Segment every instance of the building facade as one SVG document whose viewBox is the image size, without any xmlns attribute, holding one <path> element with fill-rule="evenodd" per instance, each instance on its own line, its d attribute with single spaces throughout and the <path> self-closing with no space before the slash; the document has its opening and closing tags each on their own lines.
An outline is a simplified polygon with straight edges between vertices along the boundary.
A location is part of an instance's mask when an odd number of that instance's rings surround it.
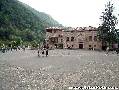
<svg viewBox="0 0 119 90">
<path fill-rule="evenodd" d="M 90 27 L 85 27 L 81 28 L 83 27 L 72 28 L 62 29 L 64 28 L 51 27 L 46 29 L 46 37 L 47 45 L 48 43 L 50 49 L 58 48 L 61 49 L 84 49 L 97 50 L 101 50 L 101 42 L 98 40 L 97 35 L 97 29 L 93 27 L 89 26 Z"/>
</svg>

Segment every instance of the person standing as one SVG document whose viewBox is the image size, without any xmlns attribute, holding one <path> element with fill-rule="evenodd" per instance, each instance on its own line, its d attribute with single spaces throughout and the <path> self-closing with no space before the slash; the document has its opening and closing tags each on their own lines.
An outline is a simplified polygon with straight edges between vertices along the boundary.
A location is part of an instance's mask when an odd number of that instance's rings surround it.
<svg viewBox="0 0 119 90">
<path fill-rule="evenodd" d="M 40 57 L 40 49 L 38 49 L 38 57 Z"/>
<path fill-rule="evenodd" d="M 119 54 L 119 48 L 117 48 L 116 51 L 117 54 Z"/>
<path fill-rule="evenodd" d="M 44 49 L 43 47 L 42 52 L 43 58 L 44 56 Z"/>
<path fill-rule="evenodd" d="M 48 51 L 49 47 L 47 43 L 46 48 L 46 58 L 48 55 Z"/>
<path fill-rule="evenodd" d="M 46 49 L 46 58 L 48 55 L 48 49 Z"/>
<path fill-rule="evenodd" d="M 108 56 L 109 51 L 109 47 L 107 47 L 106 49 L 106 53 Z"/>
<path fill-rule="evenodd" d="M 22 47 L 23 51 L 25 51 L 25 46 Z"/>
</svg>

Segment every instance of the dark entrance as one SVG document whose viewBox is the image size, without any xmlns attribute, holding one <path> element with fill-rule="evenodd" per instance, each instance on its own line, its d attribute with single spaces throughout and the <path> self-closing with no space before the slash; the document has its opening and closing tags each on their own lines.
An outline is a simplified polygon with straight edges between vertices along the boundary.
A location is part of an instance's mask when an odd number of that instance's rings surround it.
<svg viewBox="0 0 119 90">
<path fill-rule="evenodd" d="M 83 44 L 79 44 L 79 49 L 83 49 Z"/>
<path fill-rule="evenodd" d="M 59 44 L 58 47 L 59 49 L 63 49 L 63 44 Z"/>
<path fill-rule="evenodd" d="M 57 44 L 55 44 L 55 48 L 57 48 Z"/>
<path fill-rule="evenodd" d="M 106 50 L 107 46 L 102 46 L 102 50 Z"/>
</svg>

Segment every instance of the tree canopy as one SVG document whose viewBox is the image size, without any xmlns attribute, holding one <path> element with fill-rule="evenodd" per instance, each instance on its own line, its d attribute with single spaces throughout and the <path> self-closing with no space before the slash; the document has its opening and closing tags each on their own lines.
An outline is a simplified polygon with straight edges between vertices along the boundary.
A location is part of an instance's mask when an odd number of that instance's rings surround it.
<svg viewBox="0 0 119 90">
<path fill-rule="evenodd" d="M 45 28 L 48 27 L 54 26 L 58 26 L 61 25 L 50 16 L 49 15 L 42 12 L 39 12 L 35 10 L 29 6 L 16 0 L 0 0 L 0 42 L 5 41 L 18 41 L 20 40 L 24 42 L 30 42 L 34 41 L 34 40 L 38 42 L 43 41 L 45 34 L 44 36 L 45 32 Z"/>
<path fill-rule="evenodd" d="M 98 27 L 98 34 L 99 38 L 102 42 L 102 44 L 107 44 L 105 45 L 109 44 L 107 45 L 111 46 L 111 44 L 119 42 L 118 41 L 118 32 L 117 34 L 118 29 L 116 29 L 116 26 L 118 22 L 117 18 L 114 14 L 114 5 L 109 1 L 106 6 L 104 12 L 102 12 L 102 15 L 100 19 L 102 20 L 102 24 Z"/>
</svg>

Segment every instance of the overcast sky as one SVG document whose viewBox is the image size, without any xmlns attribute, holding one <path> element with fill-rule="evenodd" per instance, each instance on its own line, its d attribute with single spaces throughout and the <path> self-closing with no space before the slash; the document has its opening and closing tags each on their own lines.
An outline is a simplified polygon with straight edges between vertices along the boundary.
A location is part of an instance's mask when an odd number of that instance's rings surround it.
<svg viewBox="0 0 119 90">
<path fill-rule="evenodd" d="M 83 26 L 90 26 L 99 27 L 97 26 L 101 23 L 99 17 L 100 19 L 101 12 L 104 11 L 105 5 L 109 0 L 18 0 L 25 3 L 37 10 L 41 12 L 44 12 L 50 15 L 56 20 L 63 25 L 66 26 L 78 27 Z M 119 0 L 112 0 L 114 4 L 115 8 L 116 16 L 119 12 Z M 118 11 L 117 9 L 118 7 Z M 119 20 L 119 17 L 118 18 Z"/>
</svg>

